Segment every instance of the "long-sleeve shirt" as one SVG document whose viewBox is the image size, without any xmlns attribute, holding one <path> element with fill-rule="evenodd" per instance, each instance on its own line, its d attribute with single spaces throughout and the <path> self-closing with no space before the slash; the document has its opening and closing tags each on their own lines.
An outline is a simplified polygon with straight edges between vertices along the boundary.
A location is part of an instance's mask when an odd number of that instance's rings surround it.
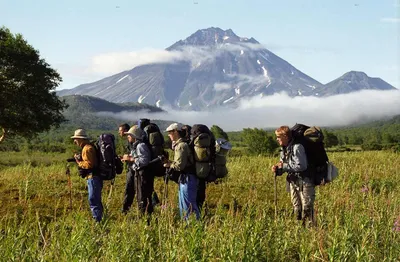
<svg viewBox="0 0 400 262">
<path fill-rule="evenodd" d="M 176 142 L 174 148 L 174 160 L 171 164 L 170 167 L 175 170 L 178 171 L 183 171 L 187 169 L 190 166 L 194 164 L 194 159 L 192 151 L 190 149 L 188 144 L 184 142 L 182 138 L 179 138 Z"/>
<path fill-rule="evenodd" d="M 97 158 L 96 151 L 93 145 L 89 144 L 87 144 L 83 147 L 81 155 L 83 160 L 78 162 L 78 166 L 83 169 L 91 169 L 95 168 L 98 164 L 97 162 Z"/>
<path fill-rule="evenodd" d="M 141 142 L 137 144 L 136 144 L 134 148 L 132 148 L 131 154 L 134 159 L 132 166 L 133 169 L 136 170 L 140 169 L 148 165 L 151 160 L 151 152 L 149 148 L 145 143 Z"/>
<path fill-rule="evenodd" d="M 281 154 L 280 159 L 283 163 L 282 171 L 284 172 L 293 173 L 297 173 L 305 171 L 307 168 L 307 158 L 305 150 L 302 144 L 295 144 L 289 143 L 289 144 L 285 149 L 281 151 Z"/>
</svg>

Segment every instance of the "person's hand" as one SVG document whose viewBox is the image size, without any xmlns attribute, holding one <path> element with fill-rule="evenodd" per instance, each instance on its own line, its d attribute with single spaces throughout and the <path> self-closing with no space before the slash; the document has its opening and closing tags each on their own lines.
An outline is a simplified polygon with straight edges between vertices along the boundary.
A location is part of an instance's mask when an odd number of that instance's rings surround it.
<svg viewBox="0 0 400 262">
<path fill-rule="evenodd" d="M 167 162 L 163 164 L 164 167 L 169 168 L 171 164 L 170 162 Z"/>
<path fill-rule="evenodd" d="M 78 163 L 83 160 L 80 158 L 82 158 L 81 154 L 76 154 L 78 153 L 74 154 L 74 156 L 76 163 Z"/>
<path fill-rule="evenodd" d="M 128 154 L 124 154 L 121 158 L 121 160 L 125 162 L 125 161 L 129 161 L 130 160 L 130 156 Z"/>
<path fill-rule="evenodd" d="M 272 165 L 271 170 L 271 171 L 275 173 L 277 166 L 276 165 Z"/>
</svg>

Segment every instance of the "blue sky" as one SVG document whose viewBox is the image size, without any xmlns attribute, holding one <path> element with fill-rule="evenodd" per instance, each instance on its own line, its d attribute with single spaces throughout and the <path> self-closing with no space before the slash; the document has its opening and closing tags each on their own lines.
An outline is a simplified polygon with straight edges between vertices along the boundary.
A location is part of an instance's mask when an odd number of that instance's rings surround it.
<svg viewBox="0 0 400 262">
<path fill-rule="evenodd" d="M 21 33 L 45 58 L 54 67 L 61 73 L 64 81 L 60 88 L 72 88 L 80 84 L 94 81 L 115 73 L 124 65 L 125 54 L 135 54 L 136 59 L 141 59 L 151 52 L 163 49 L 201 29 L 213 26 L 225 29 L 231 28 L 240 37 L 253 37 L 270 50 L 316 80 L 326 83 L 351 70 L 362 71 L 373 77 L 379 77 L 400 89 L 400 65 L 399 40 L 400 36 L 399 0 L 302 0 L 262 1 L 216 0 L 134 1 L 130 0 L 108 1 L 71 0 L 67 1 L 34 0 L 0 0 L 0 25 L 6 26 L 14 33 Z"/>
</svg>

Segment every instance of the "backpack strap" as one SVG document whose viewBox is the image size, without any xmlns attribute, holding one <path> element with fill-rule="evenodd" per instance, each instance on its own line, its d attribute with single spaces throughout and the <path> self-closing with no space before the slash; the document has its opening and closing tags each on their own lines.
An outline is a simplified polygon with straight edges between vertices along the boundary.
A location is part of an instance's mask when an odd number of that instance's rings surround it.
<svg viewBox="0 0 400 262">
<path fill-rule="evenodd" d="M 302 143 L 300 143 L 294 140 L 291 141 L 288 146 L 284 147 L 283 150 L 284 157 L 283 160 L 285 161 L 283 162 L 288 164 L 290 161 L 294 161 L 292 160 L 293 156 L 294 148 L 296 145 L 302 145 L 305 151 L 305 148 Z M 309 174 L 308 161 L 308 159 L 306 164 L 307 166 L 306 170 L 293 172 L 288 172 L 289 176 L 290 174 L 295 175 L 300 177 L 304 177 L 308 175 Z"/>
</svg>

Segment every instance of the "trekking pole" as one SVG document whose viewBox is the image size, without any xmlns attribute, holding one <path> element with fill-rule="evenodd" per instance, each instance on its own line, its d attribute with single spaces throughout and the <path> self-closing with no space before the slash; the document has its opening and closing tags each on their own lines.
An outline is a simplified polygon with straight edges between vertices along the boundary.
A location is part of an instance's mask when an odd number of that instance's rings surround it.
<svg viewBox="0 0 400 262">
<path fill-rule="evenodd" d="M 163 199 L 163 204 L 162 204 L 165 210 L 167 206 L 168 194 L 168 174 L 166 170 L 166 173 L 164 177 L 164 182 Z"/>
<path fill-rule="evenodd" d="M 72 185 L 70 172 L 69 163 L 68 165 L 67 163 L 66 168 L 65 174 L 66 174 L 68 179 L 69 195 L 69 209 L 72 210 Z"/>
<path fill-rule="evenodd" d="M 112 197 L 113 186 L 114 184 L 115 178 L 111 180 L 111 183 L 109 192 L 107 200 L 106 206 L 107 210 Z"/>
<path fill-rule="evenodd" d="M 274 176 L 274 198 L 275 214 L 275 221 L 277 218 L 277 185 L 276 178 L 277 176 L 275 171 Z"/>
</svg>

